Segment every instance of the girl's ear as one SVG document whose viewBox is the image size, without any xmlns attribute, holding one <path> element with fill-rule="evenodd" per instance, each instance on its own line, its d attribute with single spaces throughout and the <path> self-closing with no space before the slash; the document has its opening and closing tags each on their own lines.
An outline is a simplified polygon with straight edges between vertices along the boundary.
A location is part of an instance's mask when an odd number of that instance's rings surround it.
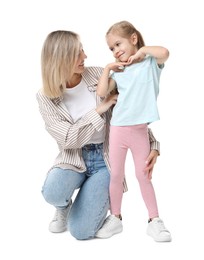
<svg viewBox="0 0 204 260">
<path fill-rule="evenodd" d="M 131 38 L 133 45 L 137 45 L 138 39 L 137 34 L 135 33 L 133 33 L 131 37 Z"/>
</svg>

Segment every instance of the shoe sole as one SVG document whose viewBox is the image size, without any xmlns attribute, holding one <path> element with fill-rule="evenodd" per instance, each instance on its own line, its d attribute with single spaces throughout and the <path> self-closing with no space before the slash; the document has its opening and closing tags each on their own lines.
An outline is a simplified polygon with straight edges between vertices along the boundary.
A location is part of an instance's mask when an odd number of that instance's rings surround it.
<svg viewBox="0 0 204 260">
<path fill-rule="evenodd" d="M 166 238 L 162 238 L 160 239 L 156 237 L 154 237 L 151 233 L 147 232 L 147 235 L 153 238 L 155 240 L 153 241 L 160 242 L 171 242 L 172 240 L 172 238 L 170 237 Z"/>
<path fill-rule="evenodd" d="M 105 239 L 112 237 L 114 235 L 121 233 L 123 230 L 124 229 L 120 230 L 122 229 L 116 231 L 110 235 L 105 235 L 101 234 L 100 236 L 100 234 L 96 234 L 95 236 L 96 238 Z"/>
<path fill-rule="evenodd" d="M 59 229 L 61 230 L 57 229 L 53 229 L 49 228 L 49 231 L 52 233 L 61 233 L 67 231 L 67 228 Z"/>
</svg>

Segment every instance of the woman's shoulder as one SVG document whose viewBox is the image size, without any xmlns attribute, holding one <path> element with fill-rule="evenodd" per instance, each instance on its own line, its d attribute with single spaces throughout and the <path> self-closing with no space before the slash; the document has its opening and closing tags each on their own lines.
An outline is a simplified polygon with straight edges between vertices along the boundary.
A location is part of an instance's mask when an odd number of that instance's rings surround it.
<svg viewBox="0 0 204 260">
<path fill-rule="evenodd" d="M 85 68 L 85 73 L 87 73 L 95 75 L 100 74 L 101 76 L 101 72 L 102 73 L 104 68 L 99 66 L 89 66 Z"/>
<path fill-rule="evenodd" d="M 47 103 L 51 102 L 56 101 L 61 98 L 53 98 L 47 97 L 44 93 L 42 88 L 37 91 L 36 96 L 37 100 L 43 102 Z"/>
<path fill-rule="evenodd" d="M 85 70 L 82 75 L 84 79 L 88 86 L 95 85 L 99 82 L 98 81 L 102 74 L 103 70 L 103 68 L 98 66 L 99 67 L 95 66 L 88 66 L 90 67 L 86 67 Z"/>
<path fill-rule="evenodd" d="M 38 90 L 36 94 L 36 98 L 39 100 L 50 99 L 47 97 L 46 96 L 43 92 L 43 88 L 42 88 Z"/>
<path fill-rule="evenodd" d="M 43 89 L 42 88 L 38 90 L 36 94 L 37 99 L 42 98 L 43 94 Z"/>
</svg>

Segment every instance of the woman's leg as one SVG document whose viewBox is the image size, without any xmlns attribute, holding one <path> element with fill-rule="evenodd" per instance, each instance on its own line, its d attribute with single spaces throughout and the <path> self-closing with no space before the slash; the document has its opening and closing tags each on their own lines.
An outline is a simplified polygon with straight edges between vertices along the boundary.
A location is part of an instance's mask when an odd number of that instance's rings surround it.
<svg viewBox="0 0 204 260">
<path fill-rule="evenodd" d="M 85 239 L 89 239 L 94 237 L 96 233 L 103 223 L 106 217 L 109 207 L 109 197 L 108 193 L 109 185 L 109 175 L 108 171 L 104 169 L 99 171 L 92 176 L 88 178 L 79 191 L 75 200 L 73 204 L 70 212 L 68 226 L 69 224 L 69 230 L 74 237 L 81 240 Z"/>
<path fill-rule="evenodd" d="M 57 168 L 53 168 L 48 174 L 42 189 L 42 193 L 46 201 L 57 208 L 65 208 L 68 204 L 75 190 L 75 189 L 79 188 L 86 178 L 86 175 L 83 173 L 80 174 L 72 170 L 66 169 Z"/>
<path fill-rule="evenodd" d="M 73 204 L 70 212 L 68 226 L 69 224 L 69 230 L 73 236 L 77 239 L 82 240 L 94 238 L 96 233 L 103 223 L 106 217 L 109 207 L 109 189 L 110 175 L 104 161 L 103 156 L 103 151 L 102 147 L 94 149 L 94 144 L 92 148 L 83 149 L 83 157 L 85 161 L 87 168 L 87 180 L 83 184 L 80 189 Z"/>
<path fill-rule="evenodd" d="M 65 170 L 60 168 L 53 168 L 48 174 L 42 189 L 42 193 L 46 201 L 52 205 L 56 207 L 55 215 L 49 225 L 49 232 L 59 233 L 63 232 L 67 230 L 67 222 L 72 203 L 71 197 L 75 189 L 79 188 L 86 178 L 86 175 L 83 173 L 80 174 L 68 169 Z"/>
</svg>

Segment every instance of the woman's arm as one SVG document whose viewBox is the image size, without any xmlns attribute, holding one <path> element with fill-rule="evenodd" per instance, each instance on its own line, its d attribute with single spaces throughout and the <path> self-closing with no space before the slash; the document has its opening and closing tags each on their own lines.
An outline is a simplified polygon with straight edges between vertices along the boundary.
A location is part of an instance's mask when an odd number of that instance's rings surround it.
<svg viewBox="0 0 204 260">
<path fill-rule="evenodd" d="M 95 131 L 99 131 L 103 128 L 105 123 L 104 119 L 100 116 L 110 108 L 116 101 L 115 97 L 107 101 L 106 99 L 95 109 L 93 109 L 86 114 L 80 119 L 74 123 L 71 117 L 66 113 L 64 109 L 58 105 L 54 104 L 52 100 L 46 97 L 40 92 L 37 95 L 37 100 L 39 105 L 39 109 L 45 124 L 45 128 L 56 141 L 58 144 L 60 150 L 67 149 L 75 149 L 83 147 L 90 140 L 93 135 Z"/>
<path fill-rule="evenodd" d="M 149 128 L 148 127 L 148 132 L 150 143 L 150 148 L 151 150 L 155 150 L 159 153 L 157 154 L 160 155 L 160 142 L 156 140 L 156 139 L 153 134 L 152 130 Z"/>
<path fill-rule="evenodd" d="M 157 158 L 160 154 L 160 144 L 156 139 L 153 134 L 151 129 L 149 127 L 148 130 L 149 138 L 150 142 L 150 146 L 151 150 L 149 156 L 147 158 L 146 162 L 146 166 L 144 170 L 146 172 L 148 172 L 148 178 L 151 179 L 152 177 L 153 169 L 155 164 L 157 160 Z"/>
</svg>

